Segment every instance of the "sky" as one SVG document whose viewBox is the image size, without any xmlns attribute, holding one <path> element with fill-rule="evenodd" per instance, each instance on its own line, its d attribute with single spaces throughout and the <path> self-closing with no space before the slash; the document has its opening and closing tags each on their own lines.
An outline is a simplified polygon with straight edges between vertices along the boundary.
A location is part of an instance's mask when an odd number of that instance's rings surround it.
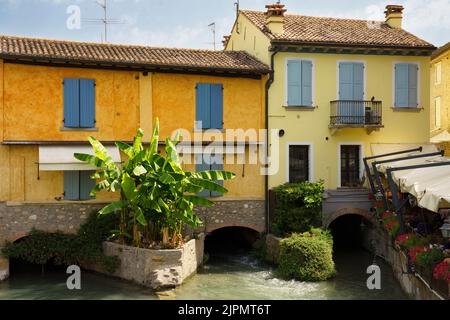
<svg viewBox="0 0 450 320">
<path fill-rule="evenodd" d="M 120 23 L 109 26 L 108 42 L 113 43 L 174 47 L 200 48 L 213 49 L 213 31 L 208 25 L 214 22 L 216 26 L 216 41 L 217 49 L 221 48 L 222 37 L 230 33 L 236 14 L 234 4 L 237 0 L 108 0 L 108 17 Z M 103 18 L 103 9 L 93 0 L 0 0 L 0 34 L 71 40 L 100 42 L 104 39 L 102 24 L 93 23 L 88 20 Z M 387 4 L 400 4 L 404 6 L 404 28 L 436 46 L 440 46 L 450 41 L 450 0 L 282 0 L 290 14 L 297 14 L 379 20 L 384 20 L 384 9 Z M 240 0 L 240 8 L 264 11 L 266 4 L 274 3 L 276 0 Z M 80 9 L 81 23 L 80 28 L 68 28 L 67 23 L 73 12 L 67 13 L 68 8 L 72 10 L 74 5 Z M 106 0 L 96 0 L 101 2 Z"/>
</svg>

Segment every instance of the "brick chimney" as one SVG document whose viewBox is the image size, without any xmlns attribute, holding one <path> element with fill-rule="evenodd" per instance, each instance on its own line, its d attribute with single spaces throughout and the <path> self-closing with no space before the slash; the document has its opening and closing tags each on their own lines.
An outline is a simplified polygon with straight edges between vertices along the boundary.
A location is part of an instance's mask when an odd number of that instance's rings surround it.
<svg viewBox="0 0 450 320">
<path fill-rule="evenodd" d="M 386 22 L 389 26 L 393 28 L 402 29 L 402 23 L 403 13 L 404 7 L 400 5 L 388 5 L 387 4 L 385 13 L 386 17 Z"/>
<path fill-rule="evenodd" d="M 266 5 L 267 10 L 266 13 L 266 25 L 273 35 L 282 34 L 284 31 L 284 14 L 287 10 L 285 9 L 285 5 L 279 3 L 277 4 Z"/>
</svg>

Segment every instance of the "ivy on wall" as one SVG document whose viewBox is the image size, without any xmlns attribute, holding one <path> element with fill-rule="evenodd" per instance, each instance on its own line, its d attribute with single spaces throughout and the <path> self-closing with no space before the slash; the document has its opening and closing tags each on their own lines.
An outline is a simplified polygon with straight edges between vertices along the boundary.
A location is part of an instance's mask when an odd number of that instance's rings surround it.
<svg viewBox="0 0 450 320">
<path fill-rule="evenodd" d="M 2 250 L 2 254 L 8 258 L 19 259 L 29 263 L 43 265 L 50 263 L 57 265 L 79 265 L 98 264 L 104 268 L 104 270 L 110 273 L 114 273 L 118 265 L 118 261 L 117 257 L 111 257 L 103 255 L 103 242 L 108 239 L 111 230 L 117 228 L 118 221 L 114 216 L 102 217 L 98 217 L 98 212 L 91 214 L 86 223 L 82 225 L 76 235 L 70 235 L 59 233 L 50 233 L 34 230 L 25 238 L 20 241 L 14 243 L 8 242 Z"/>
</svg>

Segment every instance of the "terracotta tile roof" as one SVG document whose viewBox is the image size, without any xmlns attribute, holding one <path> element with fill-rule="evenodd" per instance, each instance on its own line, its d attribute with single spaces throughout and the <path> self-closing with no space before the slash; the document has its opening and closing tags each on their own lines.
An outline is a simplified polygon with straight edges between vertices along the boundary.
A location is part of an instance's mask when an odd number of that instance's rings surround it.
<svg viewBox="0 0 450 320">
<path fill-rule="evenodd" d="M 269 73 L 269 67 L 250 55 L 242 51 L 220 51 L 189 49 L 163 48 L 142 46 L 135 46 L 79 42 L 39 39 L 20 37 L 0 36 L 0 58 L 15 58 L 48 60 L 89 63 L 98 63 L 125 66 L 134 66 L 150 68 L 165 68 L 229 72 L 259 74 Z"/>
<path fill-rule="evenodd" d="M 436 58 L 447 51 L 450 50 L 450 42 L 449 42 L 435 51 L 434 51 L 432 55 L 432 59 L 434 59 Z"/>
<path fill-rule="evenodd" d="M 365 20 L 342 19 L 322 17 L 317 17 L 285 14 L 285 26 L 284 33 L 279 35 L 273 35 L 266 26 L 266 17 L 264 12 L 244 10 L 240 11 L 273 41 L 279 41 L 297 43 L 306 43 L 344 45 L 357 45 L 374 47 L 378 46 L 416 48 L 425 48 L 434 49 L 433 45 L 419 38 L 404 30 L 392 28 L 383 22 L 372 22 Z"/>
</svg>

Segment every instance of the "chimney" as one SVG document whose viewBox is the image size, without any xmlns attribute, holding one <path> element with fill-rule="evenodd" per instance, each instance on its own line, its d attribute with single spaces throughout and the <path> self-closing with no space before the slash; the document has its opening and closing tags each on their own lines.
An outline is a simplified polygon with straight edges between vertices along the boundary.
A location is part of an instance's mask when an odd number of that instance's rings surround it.
<svg viewBox="0 0 450 320">
<path fill-rule="evenodd" d="M 402 29 L 402 19 L 404 7 L 400 5 L 388 5 L 387 4 L 385 13 L 386 17 L 386 24 L 393 28 Z"/>
<path fill-rule="evenodd" d="M 284 9 L 285 5 L 277 3 L 278 4 L 266 5 L 267 10 L 266 13 L 266 25 L 270 32 L 275 35 L 284 33 L 284 13 L 288 10 Z"/>
</svg>

